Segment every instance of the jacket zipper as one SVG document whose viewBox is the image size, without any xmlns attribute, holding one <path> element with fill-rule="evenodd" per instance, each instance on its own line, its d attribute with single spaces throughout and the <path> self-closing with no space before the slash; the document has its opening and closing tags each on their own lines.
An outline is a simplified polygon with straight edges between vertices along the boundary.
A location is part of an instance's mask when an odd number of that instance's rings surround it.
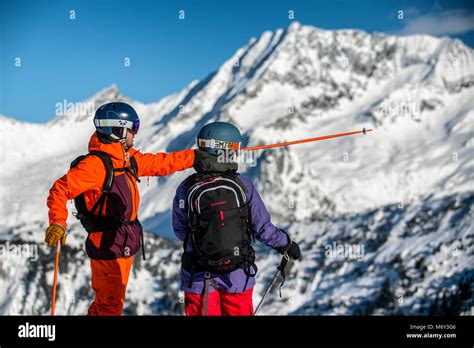
<svg viewBox="0 0 474 348">
<path fill-rule="evenodd" d="M 140 228 L 140 239 L 142 251 L 142 256 L 144 260 L 146 260 L 145 249 L 144 243 L 143 234 L 144 233 L 142 228 Z M 126 171 L 124 171 L 125 179 L 126 183 L 129 188 L 132 200 L 132 204 L 133 202 L 133 196 L 131 187 L 129 183 L 128 182 L 128 176 Z M 124 148 L 122 146 L 122 148 L 124 155 L 124 159 L 123 166 L 125 169 L 126 162 L 125 157 L 126 159 L 126 152 Z M 130 233 L 134 233 L 131 229 L 130 225 L 127 225 L 127 228 Z M 126 242 L 128 241 L 128 233 L 127 235 Z M 136 188 L 134 188 L 134 191 L 136 195 Z M 133 209 L 134 207 L 132 205 L 132 215 L 133 213 Z M 136 214 L 138 215 L 138 210 L 138 208 Z M 139 217 L 137 216 L 136 217 L 136 219 Z M 124 249 L 126 246 L 125 244 Z"/>
<path fill-rule="evenodd" d="M 131 196 L 132 200 L 132 204 L 133 202 L 133 196 L 132 189 L 128 181 L 128 176 L 126 171 L 124 171 L 125 179 L 125 180 L 130 191 Z M 126 152 L 122 145 L 122 149 L 124 154 L 124 160 L 123 165 L 124 169 L 126 165 L 126 159 L 125 161 L 126 156 Z M 134 208 L 132 205 L 132 215 L 133 213 Z M 131 216 L 130 217 L 131 219 Z"/>
<path fill-rule="evenodd" d="M 133 196 L 131 187 L 129 183 L 128 182 L 128 176 L 126 171 L 124 171 L 125 180 L 129 189 L 132 200 L 132 204 L 133 202 Z M 123 165 L 124 169 L 126 165 L 126 159 L 125 161 L 126 156 L 126 152 L 122 145 L 122 149 L 124 154 L 124 160 Z M 130 225 L 126 225 L 126 228 L 129 233 L 133 233 L 133 231 L 131 229 Z M 124 249 L 126 246 L 127 241 L 128 243 L 128 232 L 125 237 Z M 132 215 L 133 213 L 133 205 L 132 208 Z M 131 215 L 130 218 L 131 220 Z M 129 221 L 131 221 L 130 219 Z"/>
</svg>

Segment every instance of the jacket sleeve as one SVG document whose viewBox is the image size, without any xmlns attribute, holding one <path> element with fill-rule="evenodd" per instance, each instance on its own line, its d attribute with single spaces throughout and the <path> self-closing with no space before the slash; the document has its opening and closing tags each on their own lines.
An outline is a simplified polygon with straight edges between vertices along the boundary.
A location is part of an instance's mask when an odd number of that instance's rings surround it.
<svg viewBox="0 0 474 348">
<path fill-rule="evenodd" d="M 49 224 L 56 223 L 62 225 L 66 230 L 67 226 L 66 221 L 68 216 L 67 201 L 76 197 L 85 191 L 94 190 L 101 190 L 105 178 L 106 172 L 103 164 L 101 160 L 95 156 L 88 156 L 83 160 L 74 168 L 70 169 L 65 175 L 55 181 L 49 192 L 47 200 L 47 205 L 49 209 Z"/>
<path fill-rule="evenodd" d="M 172 221 L 173 229 L 175 234 L 178 239 L 184 241 L 185 237 L 188 232 L 187 204 L 185 197 L 186 189 L 183 181 L 178 187 L 173 201 Z"/>
<path fill-rule="evenodd" d="M 289 236 L 283 231 L 272 224 L 269 214 L 262 199 L 250 180 L 245 180 L 245 186 L 246 186 L 252 221 L 252 230 L 257 240 L 272 248 L 286 247 L 289 242 Z"/>
<path fill-rule="evenodd" d="M 138 176 L 165 176 L 173 173 L 177 171 L 181 171 L 192 167 L 194 163 L 194 150 L 184 150 L 182 151 L 167 154 L 165 153 L 158 153 L 154 154 L 137 152 L 134 156 L 136 158 L 138 169 Z"/>
</svg>

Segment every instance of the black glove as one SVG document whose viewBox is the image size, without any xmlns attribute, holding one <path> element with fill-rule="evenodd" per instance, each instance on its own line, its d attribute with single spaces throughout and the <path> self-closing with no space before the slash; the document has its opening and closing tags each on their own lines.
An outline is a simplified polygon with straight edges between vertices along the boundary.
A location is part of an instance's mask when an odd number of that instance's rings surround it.
<svg viewBox="0 0 474 348">
<path fill-rule="evenodd" d="M 290 237 L 286 231 L 280 230 L 285 233 L 287 238 L 288 242 L 287 246 L 283 247 L 275 248 L 275 250 L 281 254 L 287 253 L 289 257 L 295 260 L 298 260 L 301 256 L 301 252 L 299 247 L 297 243 L 291 241 Z"/>
<path fill-rule="evenodd" d="M 301 252 L 298 244 L 294 242 L 290 242 L 290 244 L 286 247 L 285 247 L 283 252 L 282 254 L 286 251 L 289 257 L 293 259 L 294 260 L 298 260 L 301 256 Z"/>
</svg>

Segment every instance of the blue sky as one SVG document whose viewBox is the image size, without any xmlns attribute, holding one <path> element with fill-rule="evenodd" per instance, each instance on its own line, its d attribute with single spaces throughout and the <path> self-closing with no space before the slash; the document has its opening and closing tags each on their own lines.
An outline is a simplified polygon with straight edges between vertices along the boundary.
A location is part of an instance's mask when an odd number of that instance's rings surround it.
<svg viewBox="0 0 474 348">
<path fill-rule="evenodd" d="M 0 114 L 31 122 L 44 122 L 54 117 L 55 104 L 64 101 L 77 102 L 116 82 L 123 95 L 145 102 L 152 102 L 181 89 L 194 79 L 201 79 L 216 69 L 239 48 L 246 44 L 251 37 L 257 37 L 264 31 L 289 26 L 288 11 L 293 9 L 296 21 L 327 29 L 357 28 L 362 30 L 401 34 L 418 32 L 457 37 L 474 48 L 474 2 L 468 0 L 424 1 L 288 0 L 240 0 L 215 1 L 207 0 L 183 0 L 165 1 L 137 0 L 131 1 L 93 0 L 0 0 Z M 130 67 L 124 67 L 124 57 L 130 57 Z M 399 9 L 404 11 L 404 20 L 397 19 Z M 179 10 L 185 10 L 185 20 L 179 18 Z M 15 66 L 17 57 L 21 59 L 21 67 Z M 70 19 L 71 10 L 75 11 L 75 19 Z"/>
</svg>

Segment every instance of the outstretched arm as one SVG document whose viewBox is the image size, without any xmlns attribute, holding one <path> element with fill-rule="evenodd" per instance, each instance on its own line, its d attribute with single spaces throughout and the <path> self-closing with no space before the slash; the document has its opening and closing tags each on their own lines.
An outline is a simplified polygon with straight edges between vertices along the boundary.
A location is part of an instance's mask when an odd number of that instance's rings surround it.
<svg viewBox="0 0 474 348">
<path fill-rule="evenodd" d="M 184 150 L 179 152 L 169 153 L 158 153 L 154 154 L 137 152 L 134 156 L 136 158 L 138 169 L 138 176 L 165 176 L 173 173 L 177 171 L 181 171 L 192 167 L 194 163 L 194 150 Z"/>
</svg>

